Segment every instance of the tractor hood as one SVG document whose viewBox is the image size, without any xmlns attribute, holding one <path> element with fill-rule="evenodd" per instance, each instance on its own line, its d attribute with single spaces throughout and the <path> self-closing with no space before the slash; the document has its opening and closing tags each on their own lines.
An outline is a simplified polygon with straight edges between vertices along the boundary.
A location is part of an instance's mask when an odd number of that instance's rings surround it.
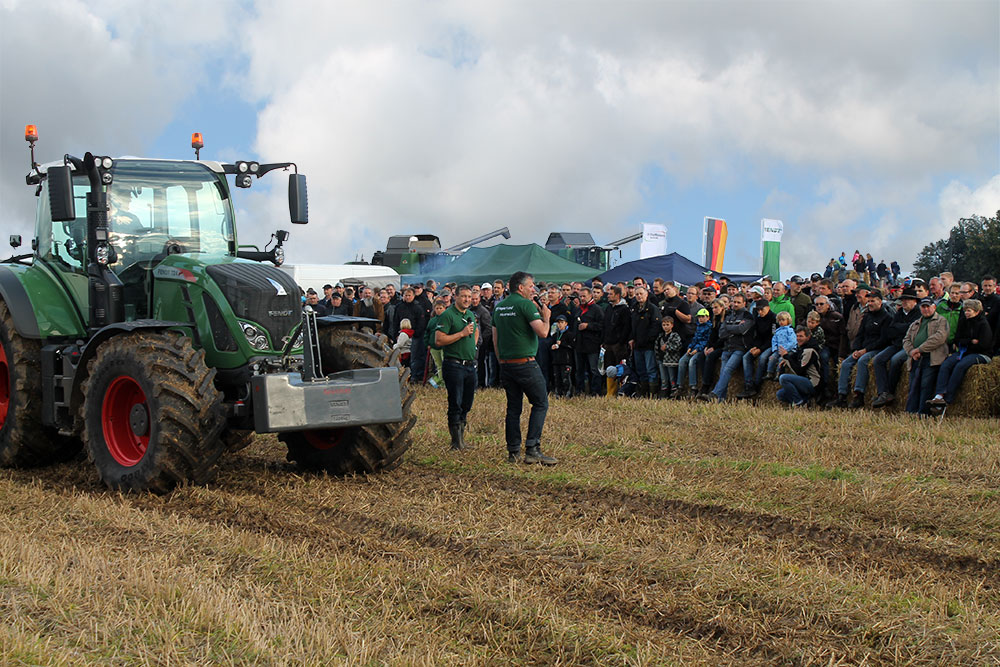
<svg viewBox="0 0 1000 667">
<path fill-rule="evenodd" d="M 215 284 L 237 318 L 255 323 L 266 329 L 273 349 L 281 349 L 283 341 L 300 321 L 302 311 L 300 289 L 289 274 L 271 265 L 228 257 L 223 258 L 181 254 L 169 257 L 154 269 L 156 279 L 176 280 L 199 284 L 206 276 Z M 222 323 L 213 321 L 213 331 Z"/>
</svg>

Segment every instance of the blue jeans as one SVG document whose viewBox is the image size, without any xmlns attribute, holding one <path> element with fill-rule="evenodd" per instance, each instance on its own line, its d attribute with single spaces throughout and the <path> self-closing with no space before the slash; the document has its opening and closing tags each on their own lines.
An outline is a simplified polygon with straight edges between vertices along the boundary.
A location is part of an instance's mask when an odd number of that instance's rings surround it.
<svg viewBox="0 0 1000 667">
<path fill-rule="evenodd" d="M 864 392 L 867 385 L 869 369 L 867 364 L 879 353 L 879 349 L 867 352 L 858 359 L 855 359 L 852 354 L 845 358 L 840 367 L 840 373 L 838 381 L 838 392 L 842 395 L 847 395 L 850 387 L 850 376 L 852 368 L 857 364 L 857 376 L 854 385 L 854 390 L 858 392 Z"/>
<path fill-rule="evenodd" d="M 605 387 L 605 382 L 602 375 L 600 374 L 603 369 L 599 368 L 600 352 L 586 353 L 577 350 L 576 355 L 577 381 L 577 389 L 578 393 L 584 393 L 588 385 L 585 383 L 589 381 L 589 393 L 592 395 L 603 395 Z"/>
<path fill-rule="evenodd" d="M 647 382 L 651 384 L 658 382 L 659 377 L 658 364 L 655 357 L 655 353 L 653 349 L 644 350 L 636 349 L 633 351 L 634 365 L 634 369 L 640 382 Z"/>
<path fill-rule="evenodd" d="M 676 387 L 678 383 L 678 366 L 667 366 L 666 364 L 662 363 L 658 365 L 659 369 L 660 384 L 659 385 L 661 389 L 666 389 Z"/>
<path fill-rule="evenodd" d="M 890 345 L 875 356 L 873 361 L 877 393 L 894 393 L 900 377 L 903 365 L 908 356 L 901 346 Z"/>
<path fill-rule="evenodd" d="M 801 404 L 808 400 L 814 393 L 815 389 L 809 379 L 805 377 L 787 373 L 779 376 L 778 380 L 780 387 L 776 395 L 779 400 L 783 402 L 795 405 Z"/>
<path fill-rule="evenodd" d="M 548 406 L 547 390 L 544 378 L 536 361 L 514 364 L 501 364 L 501 383 L 506 393 L 507 405 L 505 423 L 505 438 L 508 452 L 515 453 L 520 452 L 521 446 L 520 419 L 523 407 L 523 399 L 526 395 L 531 405 L 525 445 L 528 450 L 539 446 Z"/>
<path fill-rule="evenodd" d="M 539 367 L 546 386 L 546 391 L 551 390 L 552 386 L 551 350 L 552 340 L 551 336 L 543 338 L 539 338 L 538 346 L 538 350 L 536 354 L 536 361 Z"/>
<path fill-rule="evenodd" d="M 940 366 L 930 366 L 930 354 L 925 354 L 911 365 L 909 391 L 905 409 L 909 413 L 931 414 L 925 403 L 933 397 Z"/>
<path fill-rule="evenodd" d="M 448 397 L 448 409 L 447 416 L 449 425 L 465 422 L 468 412 L 472 409 L 477 380 L 476 367 L 475 361 L 464 364 L 457 360 L 446 357 L 443 362 L 443 375 Z"/>
<path fill-rule="evenodd" d="M 423 340 L 423 336 L 415 334 L 411 340 L 411 350 L 410 365 L 411 375 L 410 380 L 412 383 L 423 384 L 427 358 L 427 348 Z"/>
<path fill-rule="evenodd" d="M 679 386 L 684 387 L 687 380 L 687 386 L 693 389 L 697 387 L 697 374 L 699 366 L 703 366 L 704 362 L 705 356 L 703 351 L 698 351 L 694 356 L 686 353 L 681 357 L 678 367 L 678 382 Z"/>
<path fill-rule="evenodd" d="M 820 359 L 820 363 L 821 385 L 825 387 L 827 392 L 829 390 L 827 386 L 829 379 L 829 369 L 831 357 L 834 356 L 830 349 L 824 345 L 819 351 Z"/>
<path fill-rule="evenodd" d="M 742 357 L 744 381 L 746 387 L 751 387 L 758 386 L 762 380 L 766 367 L 766 363 L 763 350 L 756 358 L 749 350 Z M 754 361 L 758 362 L 757 369 L 755 372 Z"/>
<path fill-rule="evenodd" d="M 725 350 L 721 356 L 721 367 L 719 379 L 715 387 L 711 392 L 720 400 L 724 400 L 727 395 L 727 390 L 730 379 L 742 362 L 745 352 L 741 350 Z"/>
<path fill-rule="evenodd" d="M 934 392 L 943 396 L 948 404 L 952 404 L 968 370 L 973 365 L 990 363 L 990 357 L 980 354 L 965 354 L 960 360 L 958 353 L 953 353 L 941 364 Z"/>
</svg>

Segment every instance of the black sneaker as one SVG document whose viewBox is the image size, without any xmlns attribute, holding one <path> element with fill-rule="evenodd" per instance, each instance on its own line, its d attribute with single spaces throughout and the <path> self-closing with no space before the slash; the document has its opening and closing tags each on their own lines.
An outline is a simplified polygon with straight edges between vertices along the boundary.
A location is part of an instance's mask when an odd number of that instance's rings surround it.
<svg viewBox="0 0 1000 667">
<path fill-rule="evenodd" d="M 520 451 L 512 452 L 508 452 L 507 462 L 512 464 L 516 464 L 520 462 Z"/>
<path fill-rule="evenodd" d="M 856 409 L 863 408 L 865 404 L 864 399 L 864 394 L 860 392 L 855 392 L 854 397 L 851 402 L 849 406 L 852 409 Z"/>
<path fill-rule="evenodd" d="M 549 466 L 555 465 L 558 463 L 557 459 L 548 456 L 542 453 L 539 447 L 535 447 L 527 449 L 524 459 L 524 463 L 527 464 L 541 463 L 542 465 Z"/>
<path fill-rule="evenodd" d="M 826 408 L 846 408 L 848 404 L 846 394 L 838 394 L 837 397 L 826 403 Z"/>
</svg>

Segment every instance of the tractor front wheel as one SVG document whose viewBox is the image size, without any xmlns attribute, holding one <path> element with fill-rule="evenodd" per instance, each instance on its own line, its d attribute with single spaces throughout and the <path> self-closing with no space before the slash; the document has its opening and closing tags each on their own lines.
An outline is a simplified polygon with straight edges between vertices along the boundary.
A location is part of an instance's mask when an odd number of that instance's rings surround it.
<svg viewBox="0 0 1000 667">
<path fill-rule="evenodd" d="M 415 393 L 408 380 L 410 371 L 399 363 L 399 352 L 391 350 L 386 343 L 386 337 L 340 327 L 328 327 L 320 330 L 321 356 L 323 371 L 328 374 L 346 370 L 395 366 L 399 368 L 403 419 L 397 423 L 283 433 L 278 436 L 288 447 L 287 459 L 308 470 L 326 471 L 333 474 L 372 473 L 390 470 L 398 466 L 410 445 L 409 434 L 416 420 L 411 410 Z"/>
<path fill-rule="evenodd" d="M 112 489 L 164 493 L 185 482 L 205 483 L 214 477 L 224 444 L 220 434 L 224 424 L 221 393 L 213 385 L 215 371 L 206 367 L 203 351 L 194 349 L 189 338 L 176 333 L 140 332 L 119 335 L 102 344 L 88 367 L 88 376 L 82 386 L 84 398 L 81 410 L 86 448 L 102 480 Z"/>
</svg>

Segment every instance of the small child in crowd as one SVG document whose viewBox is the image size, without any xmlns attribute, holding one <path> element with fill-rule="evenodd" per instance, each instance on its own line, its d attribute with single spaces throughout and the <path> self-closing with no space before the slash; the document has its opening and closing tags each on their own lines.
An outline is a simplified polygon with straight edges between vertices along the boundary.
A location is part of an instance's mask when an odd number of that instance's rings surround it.
<svg viewBox="0 0 1000 667">
<path fill-rule="evenodd" d="M 675 322 L 672 316 L 666 315 L 661 319 L 662 332 L 658 335 L 655 345 L 655 354 L 659 367 L 661 382 L 660 391 L 662 397 L 668 397 L 677 391 L 677 385 L 678 367 L 683 348 L 683 342 L 679 334 L 673 330 Z"/>
<path fill-rule="evenodd" d="M 701 353 L 704 357 L 704 352 L 710 340 L 713 327 L 709 311 L 702 307 L 697 313 L 697 325 L 693 336 L 685 352 L 680 359 L 678 367 L 678 378 L 677 382 L 679 390 L 678 398 L 683 396 L 688 387 L 693 393 L 698 386 L 697 379 L 697 369 L 699 361 L 697 354 Z"/>
<path fill-rule="evenodd" d="M 555 381 L 555 391 L 557 396 L 570 397 L 572 392 L 571 378 L 572 374 L 572 360 L 574 355 L 573 332 L 568 327 L 568 318 L 561 314 L 556 317 L 555 324 L 556 329 L 552 337 L 554 341 L 551 346 L 552 354 L 553 373 Z"/>
<path fill-rule="evenodd" d="M 434 300 L 433 309 L 433 314 L 427 325 L 424 336 L 424 343 L 430 351 L 431 356 L 434 362 L 434 375 L 428 379 L 428 384 L 436 388 L 440 387 L 444 385 L 443 374 L 443 357 L 444 353 L 443 349 L 436 347 L 434 343 L 438 319 L 444 312 L 447 308 L 446 300 L 439 298 Z"/>
<path fill-rule="evenodd" d="M 791 317 L 788 312 L 782 311 L 777 314 L 776 321 L 778 326 L 773 335 L 771 349 L 767 362 L 767 379 L 774 380 L 777 376 L 777 371 L 778 363 L 782 357 L 779 354 L 779 347 L 783 347 L 787 352 L 794 352 L 797 347 L 797 339 L 795 331 L 791 328 Z"/>
<path fill-rule="evenodd" d="M 411 321 L 407 318 L 403 318 L 400 322 L 400 331 L 393 349 L 400 349 L 400 360 L 403 365 L 408 367 L 410 360 L 411 339 L 414 333 Z"/>
</svg>

